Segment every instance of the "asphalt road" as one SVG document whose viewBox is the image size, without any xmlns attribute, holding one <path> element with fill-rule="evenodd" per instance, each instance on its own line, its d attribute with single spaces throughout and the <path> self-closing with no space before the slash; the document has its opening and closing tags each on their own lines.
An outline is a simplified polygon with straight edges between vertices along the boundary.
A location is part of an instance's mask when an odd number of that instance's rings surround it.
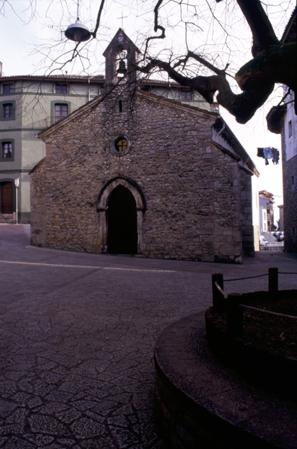
<svg viewBox="0 0 297 449">
<path fill-rule="evenodd" d="M 133 257 L 86 254 L 31 247 L 29 237 L 30 227 L 20 225 L 0 225 L 0 449 L 164 449 L 155 429 L 153 406 L 154 378 L 153 352 L 155 343 L 163 327 L 184 316 L 203 310 L 211 304 L 211 273 L 222 272 L 228 278 L 237 278 L 266 273 L 269 266 L 276 266 L 284 272 L 297 272 L 297 257 L 271 254 L 260 254 L 255 258 L 246 259 L 243 265 L 231 265 L 149 259 Z M 228 291 L 246 291 L 266 288 L 267 278 L 227 283 Z M 280 287 L 297 288 L 297 276 L 283 275 L 280 280 Z"/>
</svg>

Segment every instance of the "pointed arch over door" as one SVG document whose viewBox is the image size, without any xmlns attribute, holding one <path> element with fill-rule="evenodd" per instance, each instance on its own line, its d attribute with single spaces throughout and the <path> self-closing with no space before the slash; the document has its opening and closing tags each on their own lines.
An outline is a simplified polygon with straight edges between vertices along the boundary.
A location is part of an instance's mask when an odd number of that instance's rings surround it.
<svg viewBox="0 0 297 449">
<path fill-rule="evenodd" d="M 137 238 L 138 234 L 137 223 L 137 218 L 136 203 L 134 198 L 130 191 L 125 187 L 118 185 L 111 193 L 108 200 L 107 219 L 107 249 L 108 253 L 135 254 L 137 253 Z"/>
<path fill-rule="evenodd" d="M 102 189 L 98 197 L 97 210 L 99 214 L 99 227 L 101 246 L 102 252 L 135 254 L 142 252 L 142 240 L 143 218 L 146 207 L 144 195 L 136 182 L 130 179 L 121 177 L 117 177 L 109 181 Z"/>
</svg>

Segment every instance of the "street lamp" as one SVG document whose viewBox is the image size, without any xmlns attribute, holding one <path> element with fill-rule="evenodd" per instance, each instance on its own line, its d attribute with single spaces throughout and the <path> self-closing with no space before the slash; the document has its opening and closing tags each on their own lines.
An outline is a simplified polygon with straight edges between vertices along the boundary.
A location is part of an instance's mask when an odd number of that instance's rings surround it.
<svg viewBox="0 0 297 449">
<path fill-rule="evenodd" d="M 80 22 L 78 17 L 76 21 L 74 24 L 69 25 L 65 32 L 65 36 L 69 39 L 76 42 L 83 42 L 88 40 L 91 36 L 91 34 L 87 27 Z"/>
<path fill-rule="evenodd" d="M 69 39 L 76 42 L 82 42 L 86 41 L 91 38 L 91 33 L 86 26 L 81 23 L 79 19 L 79 0 L 77 2 L 77 18 L 76 22 L 68 26 L 65 32 L 65 36 Z"/>
</svg>

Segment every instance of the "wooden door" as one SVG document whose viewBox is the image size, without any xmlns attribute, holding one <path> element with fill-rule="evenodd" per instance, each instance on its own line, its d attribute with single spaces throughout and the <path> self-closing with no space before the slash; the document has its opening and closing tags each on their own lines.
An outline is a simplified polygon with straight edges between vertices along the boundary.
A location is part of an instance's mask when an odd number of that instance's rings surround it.
<svg viewBox="0 0 297 449">
<path fill-rule="evenodd" d="M 107 240 L 108 244 L 108 253 L 129 254 L 137 254 L 137 216 L 135 199 L 129 190 L 122 186 L 119 186 L 114 189 L 109 198 L 108 205 L 107 219 L 108 223 L 108 236 Z"/>
<path fill-rule="evenodd" d="M 0 209 L 1 213 L 6 214 L 12 214 L 14 210 L 13 209 L 13 187 L 11 182 L 8 182 L 0 184 Z"/>
</svg>

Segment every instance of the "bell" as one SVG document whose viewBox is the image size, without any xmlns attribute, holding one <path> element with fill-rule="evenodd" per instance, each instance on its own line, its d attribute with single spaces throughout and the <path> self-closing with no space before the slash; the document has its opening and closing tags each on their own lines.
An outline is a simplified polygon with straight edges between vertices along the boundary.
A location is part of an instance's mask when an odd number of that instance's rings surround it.
<svg viewBox="0 0 297 449">
<path fill-rule="evenodd" d="M 127 71 L 125 62 L 122 58 L 119 63 L 119 67 L 117 71 L 118 75 L 123 76 L 125 75 Z"/>
<path fill-rule="evenodd" d="M 69 25 L 65 32 L 65 36 L 69 39 L 76 42 L 80 42 L 87 41 L 91 36 L 91 34 L 87 27 L 80 22 L 78 17 L 76 21 L 74 24 Z"/>
</svg>

